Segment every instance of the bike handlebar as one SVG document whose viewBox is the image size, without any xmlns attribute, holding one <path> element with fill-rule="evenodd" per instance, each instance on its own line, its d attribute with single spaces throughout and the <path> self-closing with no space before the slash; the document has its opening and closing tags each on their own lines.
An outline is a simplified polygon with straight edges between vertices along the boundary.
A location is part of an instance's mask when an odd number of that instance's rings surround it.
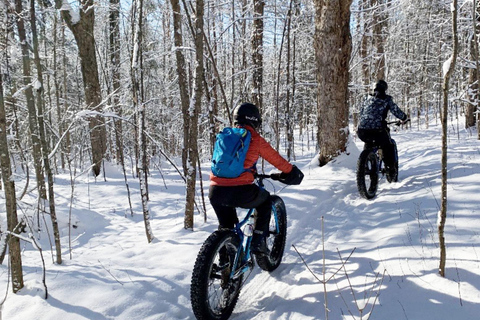
<svg viewBox="0 0 480 320">
<path fill-rule="evenodd" d="M 411 120 L 412 119 L 408 118 L 407 119 L 403 121 L 401 120 L 399 120 L 387 122 L 388 125 L 393 124 L 398 125 L 396 126 L 401 126 L 399 125 L 405 124 Z"/>
<path fill-rule="evenodd" d="M 255 174 L 255 178 L 257 178 L 261 180 L 265 179 L 269 179 L 267 178 L 274 180 L 280 180 L 280 174 L 282 173 L 275 173 L 271 174 Z"/>
<path fill-rule="evenodd" d="M 261 178 L 263 179 L 267 178 L 271 178 L 271 175 L 263 174 L 255 174 L 256 179 L 257 178 Z"/>
</svg>

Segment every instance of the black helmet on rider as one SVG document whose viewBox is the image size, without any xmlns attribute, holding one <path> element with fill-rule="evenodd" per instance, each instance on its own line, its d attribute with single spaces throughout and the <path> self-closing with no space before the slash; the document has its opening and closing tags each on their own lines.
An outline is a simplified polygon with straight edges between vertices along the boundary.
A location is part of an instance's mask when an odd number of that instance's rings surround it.
<svg viewBox="0 0 480 320">
<path fill-rule="evenodd" d="M 388 88 L 386 81 L 382 80 L 378 80 L 376 84 L 375 85 L 374 91 L 385 93 Z"/>
<path fill-rule="evenodd" d="M 260 113 L 258 107 L 253 104 L 249 103 L 244 103 L 236 107 L 233 113 L 234 117 L 234 125 L 248 125 L 252 127 L 257 131 L 262 122 Z"/>
</svg>

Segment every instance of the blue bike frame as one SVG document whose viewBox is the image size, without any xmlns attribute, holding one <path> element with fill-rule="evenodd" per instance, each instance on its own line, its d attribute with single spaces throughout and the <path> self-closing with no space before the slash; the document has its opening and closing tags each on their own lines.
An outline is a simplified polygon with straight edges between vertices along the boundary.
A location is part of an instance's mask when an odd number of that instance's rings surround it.
<svg viewBox="0 0 480 320">
<path fill-rule="evenodd" d="M 234 231 L 240 238 L 240 245 L 242 248 L 242 250 L 237 250 L 237 254 L 235 258 L 234 265 L 234 269 L 233 267 L 230 276 L 235 279 L 252 268 L 251 264 L 247 263 L 251 258 L 251 252 L 250 247 L 252 239 L 252 236 L 246 236 L 243 231 L 243 228 L 247 223 L 249 219 L 254 213 L 255 207 L 248 210 L 246 215 L 240 222 L 235 225 Z M 272 203 L 272 213 L 275 220 L 276 233 L 280 232 L 279 228 L 278 215 L 275 207 Z M 260 175 L 259 178 L 260 178 L 257 182 L 258 186 L 263 189 L 264 187 L 263 182 L 263 178 L 268 178 L 269 176 Z M 242 261 L 238 261 L 241 257 L 239 253 L 243 251 L 244 255 Z M 239 263 L 242 267 L 237 270 Z"/>
</svg>

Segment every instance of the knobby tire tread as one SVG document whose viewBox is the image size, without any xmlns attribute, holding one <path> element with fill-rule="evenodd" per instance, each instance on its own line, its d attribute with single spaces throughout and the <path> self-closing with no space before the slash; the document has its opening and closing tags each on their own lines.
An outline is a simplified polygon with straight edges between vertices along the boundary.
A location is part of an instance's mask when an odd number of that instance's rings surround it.
<svg viewBox="0 0 480 320">
<path fill-rule="evenodd" d="M 371 149 L 367 149 L 362 151 L 357 162 L 357 178 L 356 176 L 357 183 L 357 187 L 360 195 L 366 199 L 371 199 L 375 197 L 377 191 L 378 183 L 377 161 L 376 156 Z M 371 168 L 373 168 L 373 172 L 367 172 L 367 162 L 371 162 Z M 367 186 L 366 183 L 365 176 L 369 174 L 370 176 L 370 186 Z"/>
<path fill-rule="evenodd" d="M 267 239 L 267 246 L 269 247 L 270 251 L 268 255 L 256 254 L 256 261 L 259 267 L 263 270 L 271 272 L 277 268 L 281 263 L 284 252 L 286 242 L 287 226 L 287 216 L 285 204 L 281 198 L 277 196 L 271 196 L 272 206 L 275 206 L 278 216 L 279 233 L 275 235 L 276 234 L 271 234 Z M 272 212 L 270 224 L 274 223 L 275 219 Z"/>
<path fill-rule="evenodd" d="M 208 301 L 210 276 L 212 273 L 213 264 L 216 256 L 219 252 L 223 243 L 231 242 L 235 247 L 239 248 L 240 244 L 240 238 L 234 231 L 227 229 L 222 229 L 214 232 L 206 239 L 198 254 L 194 267 L 191 280 L 190 296 L 193 311 L 197 320 L 225 320 L 229 318 L 238 300 L 243 280 L 243 276 L 236 280 L 239 284 L 230 295 L 229 303 L 221 311 L 219 315 L 213 312 Z"/>
</svg>

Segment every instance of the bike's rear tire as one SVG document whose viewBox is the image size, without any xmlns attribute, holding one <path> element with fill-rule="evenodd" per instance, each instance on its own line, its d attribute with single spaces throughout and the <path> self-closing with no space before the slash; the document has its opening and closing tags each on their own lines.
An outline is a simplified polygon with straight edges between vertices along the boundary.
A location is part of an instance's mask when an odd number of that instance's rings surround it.
<svg viewBox="0 0 480 320">
<path fill-rule="evenodd" d="M 357 164 L 357 170 L 356 174 L 357 186 L 360 195 L 366 199 L 372 199 L 376 195 L 378 184 L 378 167 L 377 158 L 375 154 L 372 150 L 368 149 L 362 151 L 359 157 Z"/>
<path fill-rule="evenodd" d="M 269 235 L 266 240 L 269 251 L 269 254 L 257 254 L 255 255 L 258 266 L 263 270 L 271 272 L 277 268 L 281 263 L 285 248 L 287 229 L 287 216 L 285 204 L 281 198 L 277 196 L 271 196 L 272 206 L 272 215 L 270 220 Z M 275 207 L 276 215 L 276 219 L 273 210 Z"/>
<path fill-rule="evenodd" d="M 394 153 L 395 159 L 394 168 L 394 172 L 392 175 L 388 174 L 387 175 L 387 181 L 390 183 L 394 182 L 398 182 L 399 165 L 398 164 L 398 153 L 397 146 L 395 140 L 392 139 L 392 143 L 394 146 Z"/>
<path fill-rule="evenodd" d="M 197 320 L 224 320 L 229 318 L 238 300 L 243 280 L 243 274 L 235 279 L 230 278 L 231 268 L 234 264 L 235 257 L 241 248 L 240 238 L 234 231 L 227 229 L 222 229 L 214 232 L 207 238 L 199 252 L 194 267 L 191 280 L 190 295 L 193 311 Z"/>
<path fill-rule="evenodd" d="M 391 174 L 387 172 L 387 181 L 390 183 L 394 182 L 398 182 L 398 162 L 395 162 L 394 167 L 394 172 Z"/>
</svg>

